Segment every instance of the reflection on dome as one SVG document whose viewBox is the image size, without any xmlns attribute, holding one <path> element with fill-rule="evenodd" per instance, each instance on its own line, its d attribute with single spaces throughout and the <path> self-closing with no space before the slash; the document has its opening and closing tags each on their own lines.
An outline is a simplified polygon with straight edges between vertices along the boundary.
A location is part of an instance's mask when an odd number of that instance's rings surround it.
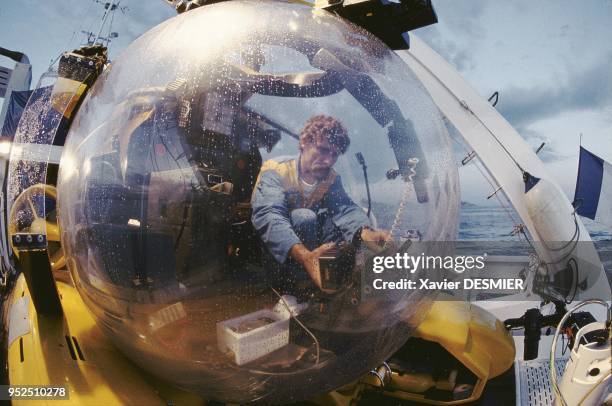
<svg viewBox="0 0 612 406">
<path fill-rule="evenodd" d="M 407 320 L 430 299 L 412 291 L 367 297 L 362 291 L 362 279 L 377 248 L 368 245 L 367 232 L 389 233 L 393 242 L 377 241 L 390 253 L 404 249 L 406 240 L 453 240 L 456 234 L 458 198 L 457 179 L 445 126 L 427 94 L 397 56 L 369 34 L 325 12 L 294 4 L 235 1 L 206 6 L 167 21 L 134 42 L 98 81 L 76 116 L 65 148 L 58 183 L 60 227 L 68 265 L 80 293 L 100 325 L 124 353 L 153 374 L 212 399 L 240 403 L 255 400 L 271 402 L 297 401 L 339 387 L 381 363 L 406 340 L 412 330 Z M 321 280 L 317 282 L 288 250 L 297 235 L 308 251 L 332 240 L 337 246 L 320 257 Z M 318 116 L 328 120 L 309 144 L 300 139 L 308 120 Z M 305 210 L 313 228 L 307 238 L 298 228 L 295 210 Z M 337 132 L 343 127 L 349 140 L 346 152 L 339 148 Z M 310 149 L 315 155 L 310 163 L 301 160 Z"/>
</svg>

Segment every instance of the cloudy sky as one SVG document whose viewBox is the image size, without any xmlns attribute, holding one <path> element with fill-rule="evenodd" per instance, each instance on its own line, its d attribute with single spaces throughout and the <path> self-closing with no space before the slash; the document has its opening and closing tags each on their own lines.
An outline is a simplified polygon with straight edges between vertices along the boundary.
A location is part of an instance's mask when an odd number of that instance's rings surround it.
<svg viewBox="0 0 612 406">
<path fill-rule="evenodd" d="M 579 134 L 583 134 L 583 145 L 612 163 L 612 23 L 612 0 L 568 1 L 474 1 L 433 0 L 440 23 L 417 31 L 418 35 L 455 66 L 480 94 L 486 97 L 499 90 L 500 98 L 497 108 L 502 114 L 535 149 L 543 142 L 547 144 L 540 154 L 549 169 L 572 199 L 578 162 Z M 464 200 L 481 203 L 487 191 L 478 186 L 475 173 L 469 167 L 460 171 L 463 180 L 468 180 L 462 189 Z"/>
<path fill-rule="evenodd" d="M 433 0 L 440 23 L 415 32 L 453 64 L 482 95 L 487 97 L 495 91 L 500 91 L 499 110 L 534 149 L 542 142 L 548 143 L 541 155 L 568 195 L 572 197 L 577 166 L 579 134 L 583 133 L 583 145 L 612 163 L 612 17 L 612 0 L 591 0 L 580 2 L 567 0 L 511 1 L 463 0 Z M 85 40 L 81 31 L 97 31 L 104 8 L 93 0 L 44 1 L 40 0 L 7 0 L 0 3 L 0 46 L 27 53 L 34 66 L 34 84 L 47 67 L 62 51 L 79 46 Z M 150 28 L 176 13 L 162 0 L 123 0 L 120 5 L 129 7 L 124 13 L 116 13 L 112 29 L 120 34 L 111 46 L 111 58 L 116 57 L 130 42 Z M 488 192 L 472 169 L 461 169 L 463 200 L 482 204 Z"/>
</svg>

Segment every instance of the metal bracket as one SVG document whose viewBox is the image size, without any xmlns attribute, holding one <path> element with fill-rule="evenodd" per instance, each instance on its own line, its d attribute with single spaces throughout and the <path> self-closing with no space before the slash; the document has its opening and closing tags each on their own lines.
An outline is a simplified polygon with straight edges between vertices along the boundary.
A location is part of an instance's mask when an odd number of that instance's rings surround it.
<svg viewBox="0 0 612 406">
<path fill-rule="evenodd" d="M 497 188 L 493 193 L 488 196 L 487 195 L 487 200 L 492 198 L 494 196 L 501 190 L 502 190 L 502 187 L 501 186 Z"/>
<path fill-rule="evenodd" d="M 13 246 L 19 251 L 30 251 L 37 250 L 46 249 L 47 245 L 46 235 L 42 234 L 22 233 L 15 233 L 12 237 Z"/>
<path fill-rule="evenodd" d="M 462 160 L 461 162 L 464 166 L 477 156 L 476 152 L 473 150 L 467 154 Z"/>
<path fill-rule="evenodd" d="M 497 104 L 499 100 L 499 92 L 497 91 L 495 91 L 488 99 L 489 102 L 491 102 L 493 107 L 495 107 Z"/>
<path fill-rule="evenodd" d="M 19 233 L 12 236 L 13 245 L 19 250 L 19 262 L 27 284 L 34 305 L 38 314 L 52 315 L 57 316 L 63 313 L 59 294 L 54 280 L 47 250 L 47 243 L 46 236 L 42 234 Z"/>
<path fill-rule="evenodd" d="M 392 371 L 389 365 L 384 361 L 383 364 L 377 368 L 373 369 L 369 372 L 371 376 L 372 375 L 377 377 L 380 383 L 381 391 L 385 386 L 391 379 Z"/>
<path fill-rule="evenodd" d="M 520 224 L 514 225 L 512 232 L 509 234 L 512 236 L 514 236 L 524 232 L 525 228 L 525 225 L 521 223 Z"/>
</svg>

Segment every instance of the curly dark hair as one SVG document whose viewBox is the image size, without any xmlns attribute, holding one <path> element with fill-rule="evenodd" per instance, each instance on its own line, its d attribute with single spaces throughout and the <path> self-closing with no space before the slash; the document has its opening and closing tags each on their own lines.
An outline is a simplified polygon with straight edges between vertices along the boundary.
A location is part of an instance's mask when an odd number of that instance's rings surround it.
<svg viewBox="0 0 612 406">
<path fill-rule="evenodd" d="M 337 146 L 341 154 L 344 154 L 349 147 L 350 141 L 347 130 L 340 121 L 332 117 L 324 115 L 317 115 L 310 118 L 306 123 L 300 135 L 300 143 L 309 144 L 316 142 L 319 142 L 325 137 L 331 145 Z"/>
</svg>

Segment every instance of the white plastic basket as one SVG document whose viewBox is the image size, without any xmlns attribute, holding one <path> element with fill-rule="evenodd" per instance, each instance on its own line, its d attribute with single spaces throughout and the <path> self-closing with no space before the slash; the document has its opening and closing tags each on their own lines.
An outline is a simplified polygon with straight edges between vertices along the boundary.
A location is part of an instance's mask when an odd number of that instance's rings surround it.
<svg viewBox="0 0 612 406">
<path fill-rule="evenodd" d="M 288 344 L 289 340 L 289 320 L 270 310 L 261 310 L 249 314 L 217 323 L 217 342 L 219 350 L 223 352 L 230 350 L 234 353 L 235 361 L 236 365 L 242 365 L 266 355 Z M 263 318 L 268 318 L 275 321 L 268 324 L 250 330 L 242 333 L 235 331 L 244 323 L 253 322 Z"/>
</svg>

